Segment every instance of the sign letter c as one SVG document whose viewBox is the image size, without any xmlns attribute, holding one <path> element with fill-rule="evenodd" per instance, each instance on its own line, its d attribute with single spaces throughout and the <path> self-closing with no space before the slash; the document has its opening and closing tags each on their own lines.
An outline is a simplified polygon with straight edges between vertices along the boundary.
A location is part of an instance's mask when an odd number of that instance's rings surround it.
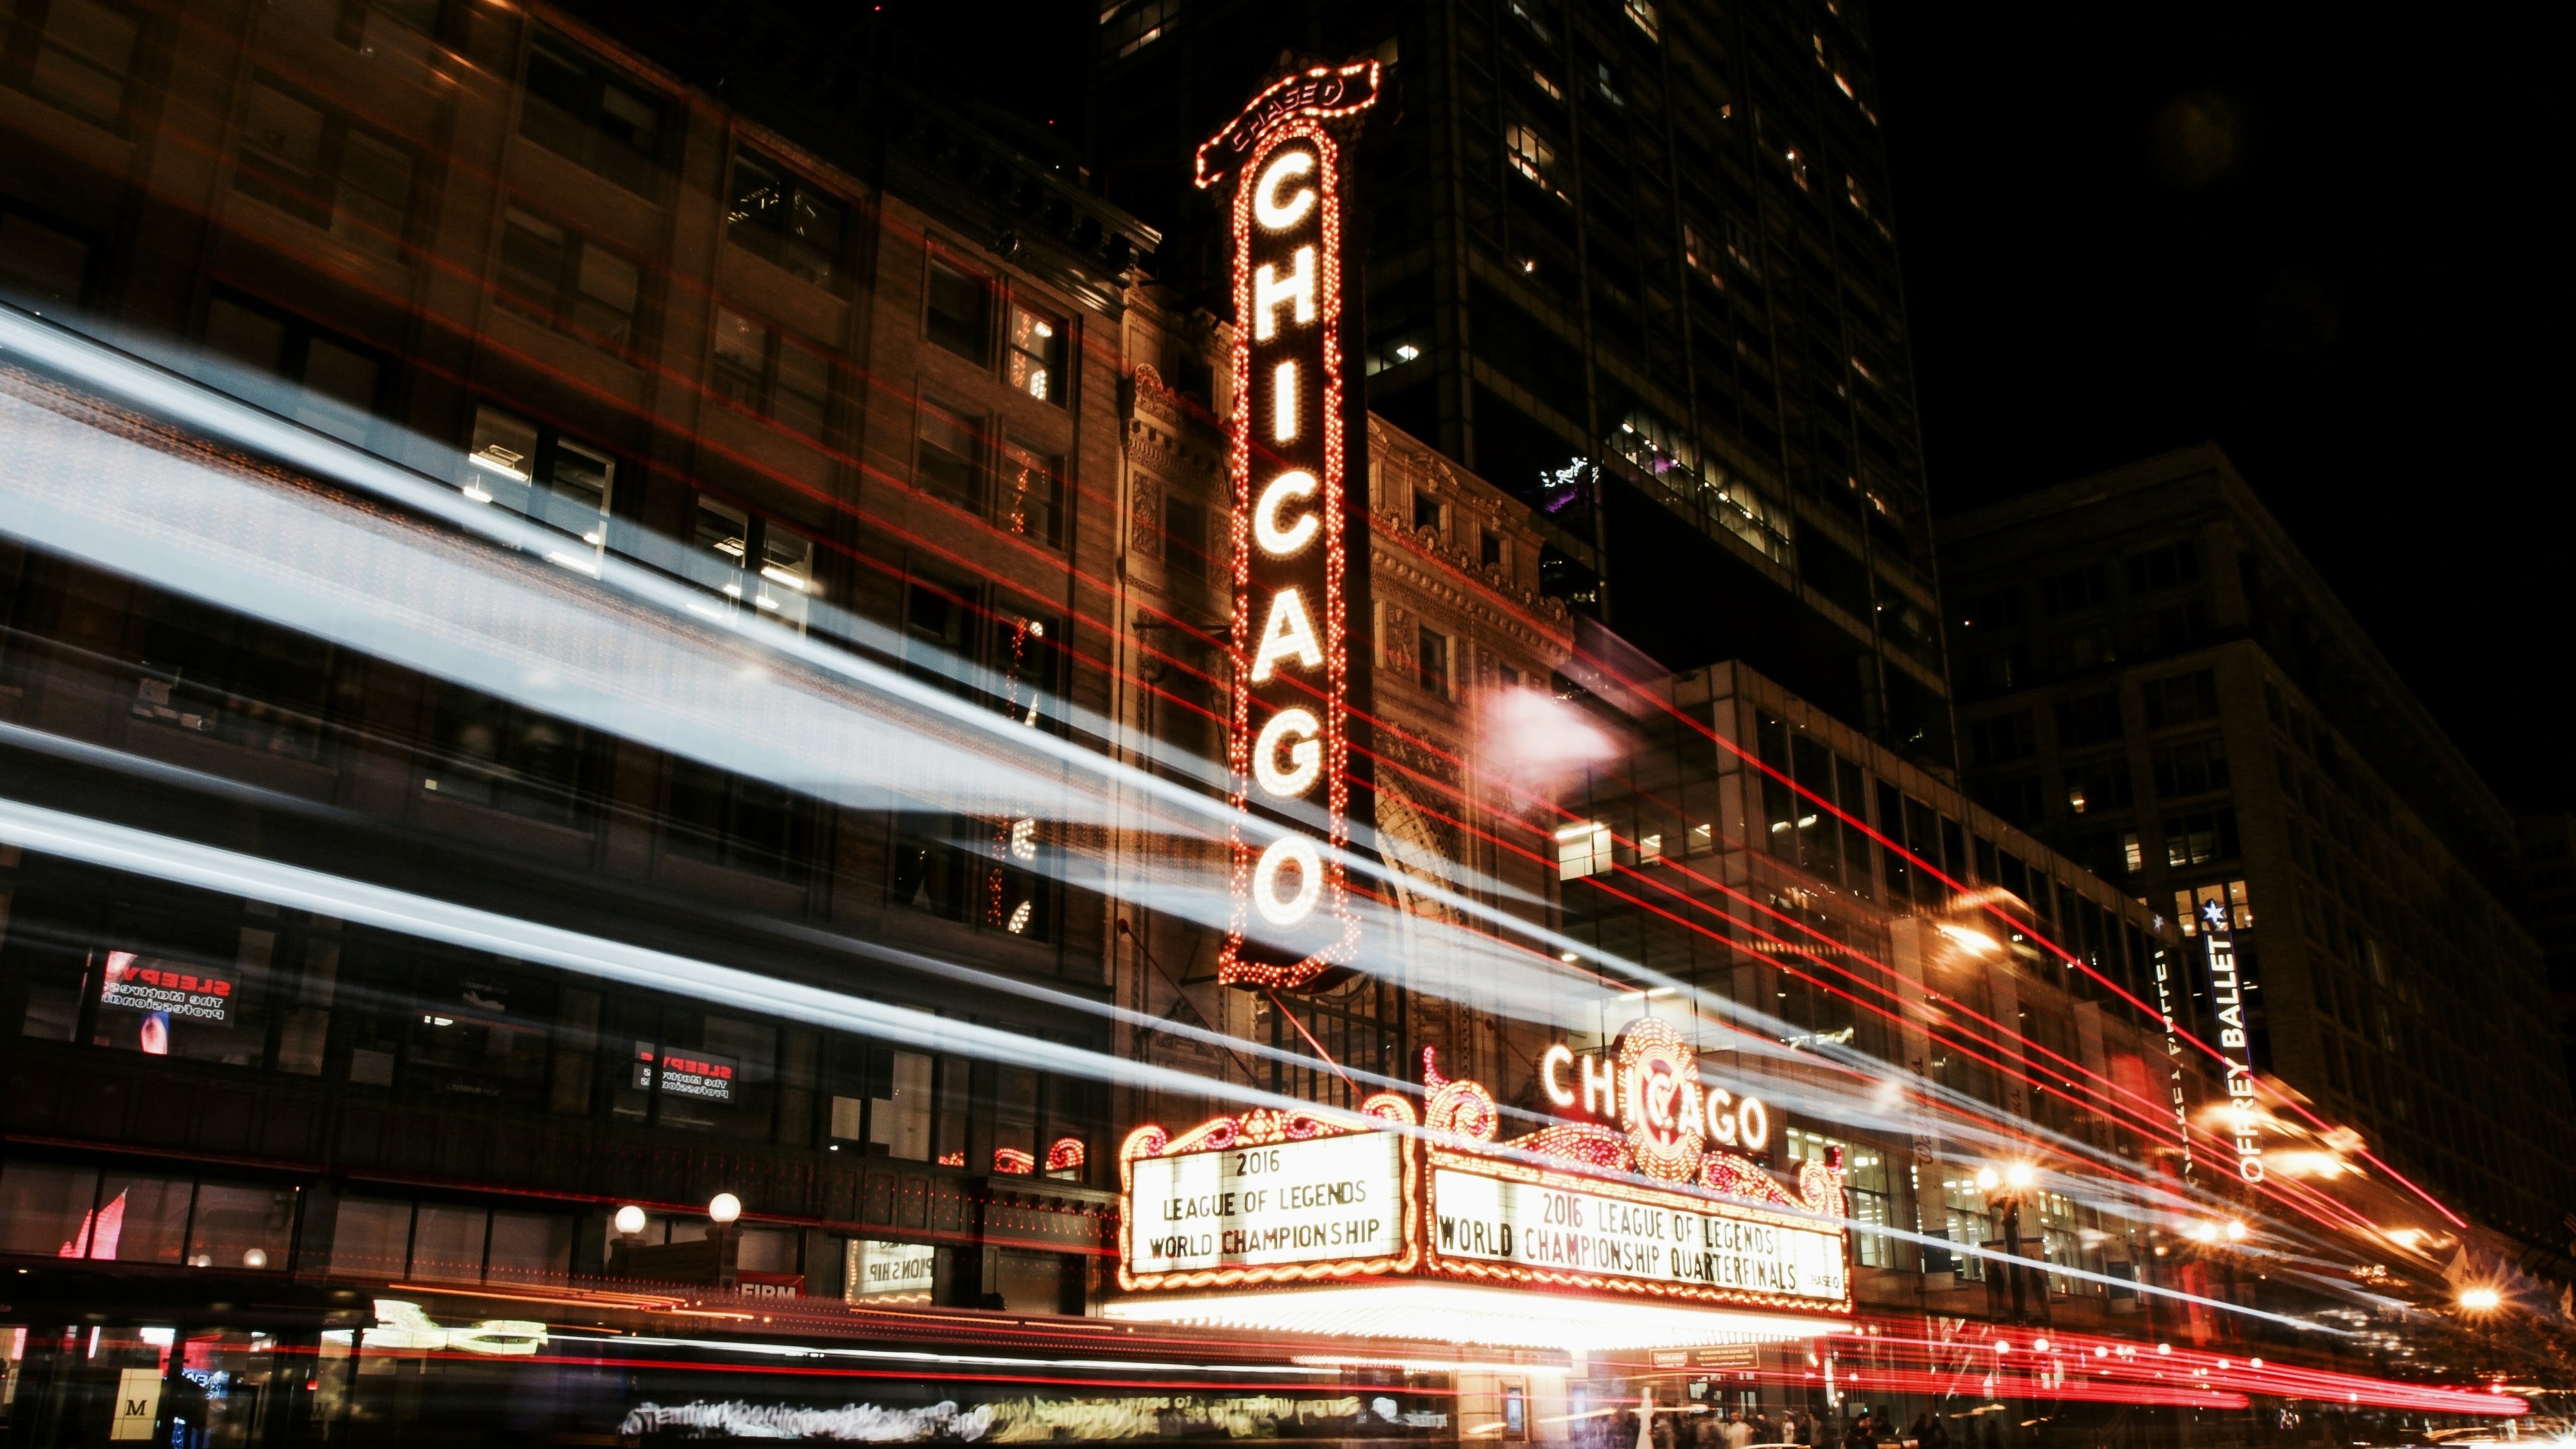
<svg viewBox="0 0 2576 1449">
<path fill-rule="evenodd" d="M 1316 203 L 1316 193 L 1311 187 L 1301 188 L 1283 202 L 1278 198 L 1278 189 L 1283 183 L 1306 175 L 1314 169 L 1314 155 L 1302 149 L 1284 152 L 1265 167 L 1254 191 L 1254 209 L 1261 226 L 1273 231 L 1284 230 L 1298 223 Z"/>
</svg>

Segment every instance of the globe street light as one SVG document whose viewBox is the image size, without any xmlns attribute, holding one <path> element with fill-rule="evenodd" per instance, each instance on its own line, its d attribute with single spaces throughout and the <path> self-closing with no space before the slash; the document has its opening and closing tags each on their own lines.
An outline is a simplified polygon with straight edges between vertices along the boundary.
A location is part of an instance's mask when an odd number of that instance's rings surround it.
<svg viewBox="0 0 2576 1449">
<path fill-rule="evenodd" d="M 710 1200 L 707 1211 L 709 1219 L 719 1226 L 729 1226 L 739 1219 L 742 1211 L 742 1203 L 734 1194 L 727 1192 L 718 1194 Z"/>
<path fill-rule="evenodd" d="M 617 1233 L 625 1237 L 635 1237 L 641 1235 L 647 1224 L 646 1212 L 639 1206 L 631 1204 L 619 1207 L 613 1217 L 613 1225 Z"/>
</svg>

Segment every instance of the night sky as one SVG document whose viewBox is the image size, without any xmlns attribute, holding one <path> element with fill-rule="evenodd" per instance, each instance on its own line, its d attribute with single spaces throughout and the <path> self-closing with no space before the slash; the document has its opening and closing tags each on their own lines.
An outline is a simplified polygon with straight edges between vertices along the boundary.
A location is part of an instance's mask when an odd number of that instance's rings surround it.
<svg viewBox="0 0 2576 1449">
<path fill-rule="evenodd" d="M 2032 8 L 1889 3 L 1873 10 L 1934 509 L 1945 515 L 2204 439 L 2216 439 L 2510 808 L 2576 809 L 2576 766 L 2566 741 L 2562 588 L 2570 569 L 2567 233 L 2557 222 L 2568 172 L 2560 23 L 2539 14 L 2123 3 Z"/>
<path fill-rule="evenodd" d="M 1895 0 L 1871 8 L 1934 507 L 1945 515 L 2205 439 L 2216 439 L 2510 808 L 2576 810 L 2576 754 L 2563 740 L 2560 585 L 2576 523 L 2567 450 L 2554 445 L 2570 419 L 2568 237 L 2550 218 L 2566 206 L 2565 24 L 2553 6 L 2478 14 L 2270 4 L 1939 5 Z M 882 14 L 944 46 L 974 30 L 1024 82 L 974 96 L 1079 147 L 1082 75 L 1058 61 L 1088 43 L 1081 7 L 1041 7 L 996 38 L 978 8 L 936 0 L 888 0 Z"/>
</svg>

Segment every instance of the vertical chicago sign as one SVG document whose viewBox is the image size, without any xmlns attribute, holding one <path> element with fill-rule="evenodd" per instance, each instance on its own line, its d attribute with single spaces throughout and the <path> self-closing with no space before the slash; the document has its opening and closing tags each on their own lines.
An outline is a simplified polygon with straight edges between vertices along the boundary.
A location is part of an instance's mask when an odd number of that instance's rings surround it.
<svg viewBox="0 0 2576 1449">
<path fill-rule="evenodd" d="M 1353 713 L 1365 707 L 1365 675 L 1354 671 L 1348 649 L 1351 616 L 1365 617 L 1366 499 L 1350 500 L 1352 479 L 1365 480 L 1365 412 L 1346 369 L 1345 247 L 1348 179 L 1343 153 L 1357 116 L 1377 100 L 1377 61 L 1303 70 L 1271 85 L 1197 152 L 1196 182 L 1205 189 L 1230 184 L 1235 318 L 1229 445 L 1233 489 L 1234 675 L 1228 751 L 1236 809 L 1231 825 L 1231 910 L 1219 978 L 1233 985 L 1306 987 L 1355 963 L 1362 929 L 1341 858 L 1351 839 L 1352 782 L 1367 772 L 1352 752 Z"/>
</svg>

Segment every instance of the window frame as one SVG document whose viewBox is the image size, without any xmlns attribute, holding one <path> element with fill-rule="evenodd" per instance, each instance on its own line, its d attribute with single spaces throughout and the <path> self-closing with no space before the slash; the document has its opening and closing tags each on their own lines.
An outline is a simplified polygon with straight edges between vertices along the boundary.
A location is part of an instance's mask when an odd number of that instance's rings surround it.
<svg viewBox="0 0 2576 1449">
<path fill-rule="evenodd" d="M 493 251 L 492 304 L 557 332 L 640 365 L 648 297 L 645 264 L 628 253 L 517 199 L 505 197 L 501 207 L 499 243 Z M 584 297 L 606 306 L 608 301 L 582 285 L 588 256 L 594 250 L 633 270 L 635 281 L 634 297 L 623 317 L 623 335 L 612 335 L 580 319 L 579 308 Z M 552 287 L 547 297 L 531 297 L 511 278 L 510 231 L 517 226 L 514 213 L 554 230 L 559 235 Z"/>
<path fill-rule="evenodd" d="M 648 200 L 658 200 L 668 174 L 676 135 L 673 98 L 611 64 L 566 34 L 538 25 L 532 31 L 517 77 L 521 104 L 515 135 Z M 656 130 L 650 151 L 620 138 L 607 122 L 611 92 L 628 92 L 639 105 L 651 112 Z M 551 55 L 568 71 L 578 74 L 586 93 L 577 109 L 544 92 L 535 78 L 541 56 Z M 540 106 L 561 116 L 581 133 L 583 144 L 577 148 L 557 147 L 531 128 L 532 119 L 543 116 Z"/>
<path fill-rule="evenodd" d="M 850 243 L 852 203 L 827 188 L 811 182 L 766 152 L 737 141 L 728 165 L 726 200 L 726 241 L 811 284 L 838 291 L 847 279 L 847 255 Z M 798 237 L 795 221 L 800 202 L 810 199 L 827 204 L 834 215 L 835 238 L 829 249 Z M 770 175 L 784 193 L 778 202 L 758 213 L 741 210 L 747 197 L 743 184 L 743 169 L 747 164 Z M 771 213 L 782 214 L 780 224 L 773 226 L 765 219 Z M 802 259 L 796 250 L 800 245 L 813 256 Z M 747 238 L 746 232 L 769 239 L 756 242 Z"/>
<path fill-rule="evenodd" d="M 8 20 L 0 23 L 0 84 L 121 137 L 129 132 L 136 77 L 154 35 L 148 14 L 119 0 L 71 0 L 91 5 L 129 23 L 134 31 L 113 102 L 96 111 L 40 86 L 39 74 L 49 50 L 67 55 L 82 70 L 113 74 L 87 55 L 59 43 L 50 28 L 61 0 L 18 0 Z"/>
<path fill-rule="evenodd" d="M 721 299 L 715 302 L 708 343 L 707 390 L 723 401 L 799 437 L 820 442 L 830 434 L 837 353 L 759 314 Z M 750 400 L 737 396 L 724 385 L 728 364 L 723 348 L 728 317 L 759 330 L 761 335 L 759 372 L 749 379 Z M 787 388 L 788 370 L 784 363 L 792 351 L 804 353 L 820 367 L 821 393 L 806 394 Z M 811 429 L 783 414 L 781 398 L 791 395 L 813 403 Z"/>
<path fill-rule="evenodd" d="M 244 88 L 243 113 L 233 157 L 232 190 L 320 229 L 373 257 L 398 261 L 406 259 L 421 181 L 420 158 L 414 149 L 397 137 L 357 119 L 346 110 L 265 68 L 258 68 Z M 261 88 L 319 114 L 323 128 L 313 169 L 300 179 L 265 179 L 255 169 L 263 150 L 250 131 L 250 108 Z M 407 168 L 393 231 L 380 242 L 362 239 L 374 226 L 370 221 L 344 228 L 346 193 L 354 188 L 347 174 L 348 143 L 353 134 L 400 155 Z M 289 164 L 283 156 L 271 153 L 278 164 Z"/>
</svg>

